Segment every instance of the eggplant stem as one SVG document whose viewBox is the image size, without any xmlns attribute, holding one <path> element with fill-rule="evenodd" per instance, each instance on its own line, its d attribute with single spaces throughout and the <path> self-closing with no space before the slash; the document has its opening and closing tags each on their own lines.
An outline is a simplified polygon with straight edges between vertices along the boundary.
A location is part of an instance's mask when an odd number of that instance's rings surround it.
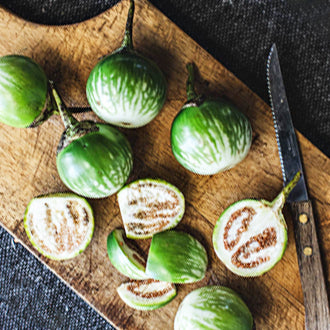
<svg viewBox="0 0 330 330">
<path fill-rule="evenodd" d="M 70 112 L 68 113 L 83 113 L 90 112 L 93 110 L 89 107 L 71 107 L 66 109 Z"/>
<path fill-rule="evenodd" d="M 271 204 L 274 211 L 275 210 L 282 210 L 286 200 L 290 193 L 296 185 L 298 182 L 301 176 L 301 172 L 299 170 L 295 175 L 293 179 L 285 186 L 281 192 L 274 200 Z"/>
<path fill-rule="evenodd" d="M 91 112 L 93 110 L 89 107 L 67 107 L 68 112 L 72 114 L 83 113 Z M 53 110 L 53 114 L 56 115 L 60 115 L 60 113 L 57 108 L 57 106 L 55 106 L 56 108 L 56 110 Z"/>
<path fill-rule="evenodd" d="M 186 85 L 187 98 L 187 102 L 189 102 L 197 98 L 198 96 L 196 92 L 194 87 L 195 81 L 194 67 L 193 63 L 188 63 L 186 67 L 188 72 L 188 77 Z"/>
<path fill-rule="evenodd" d="M 53 99 L 51 95 L 50 91 L 48 91 L 47 94 L 45 107 L 44 108 L 40 115 L 27 127 L 32 128 L 34 128 L 39 126 L 49 119 L 52 115 L 57 114 L 57 108 L 55 104 L 53 103 Z"/>
<path fill-rule="evenodd" d="M 285 186 L 283 190 L 284 197 L 286 200 L 290 193 L 296 185 L 298 182 L 301 176 L 301 172 L 299 170 L 295 175 L 293 179 Z"/>
<path fill-rule="evenodd" d="M 67 129 L 73 126 L 79 122 L 68 112 L 68 111 L 62 99 L 56 90 L 53 81 L 49 81 L 49 85 L 51 90 L 51 93 L 57 106 L 59 112 L 62 120 L 65 127 L 65 129 Z"/>
<path fill-rule="evenodd" d="M 133 49 L 132 30 L 133 20 L 135 7 L 134 0 L 130 0 L 130 5 L 129 9 L 128 14 L 126 25 L 125 32 L 122 44 L 121 49 L 128 49 L 132 50 Z"/>
</svg>

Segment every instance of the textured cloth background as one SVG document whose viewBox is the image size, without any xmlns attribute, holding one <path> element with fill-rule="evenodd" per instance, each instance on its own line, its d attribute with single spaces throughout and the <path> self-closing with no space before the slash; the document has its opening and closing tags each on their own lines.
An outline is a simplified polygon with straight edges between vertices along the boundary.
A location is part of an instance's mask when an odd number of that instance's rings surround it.
<svg viewBox="0 0 330 330">
<path fill-rule="evenodd" d="M 290 106 L 295 127 L 325 153 L 330 157 L 330 1 L 289 0 L 285 1 L 273 0 L 266 1 L 258 0 L 154 0 L 150 1 L 268 103 L 266 81 L 266 60 L 271 44 L 276 42 Z M 7 233 L 0 229 L 0 329 L 112 329 L 108 324 L 21 246 L 14 243 Z M 45 24 L 69 24 L 87 19 L 109 8 L 118 1 L 111 0 L 0 0 L 1 4 L 26 19 Z"/>
</svg>

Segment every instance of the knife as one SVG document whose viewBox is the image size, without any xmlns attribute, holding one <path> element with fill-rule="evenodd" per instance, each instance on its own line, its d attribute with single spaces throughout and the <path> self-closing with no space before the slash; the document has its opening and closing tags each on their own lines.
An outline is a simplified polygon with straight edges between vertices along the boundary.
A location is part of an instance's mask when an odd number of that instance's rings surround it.
<svg viewBox="0 0 330 330">
<path fill-rule="evenodd" d="M 302 288 L 304 297 L 305 313 L 305 325 L 307 330 L 317 329 L 322 330 L 330 330 L 330 320 L 329 303 L 317 237 L 311 200 L 309 200 L 297 141 L 292 121 L 281 72 L 276 46 L 274 43 L 270 51 L 267 64 L 267 76 L 268 88 L 274 123 L 284 183 L 284 187 L 299 170 L 301 173 L 301 177 L 299 181 L 288 197 L 287 201 L 290 205 L 292 211 L 297 254 Z"/>
</svg>

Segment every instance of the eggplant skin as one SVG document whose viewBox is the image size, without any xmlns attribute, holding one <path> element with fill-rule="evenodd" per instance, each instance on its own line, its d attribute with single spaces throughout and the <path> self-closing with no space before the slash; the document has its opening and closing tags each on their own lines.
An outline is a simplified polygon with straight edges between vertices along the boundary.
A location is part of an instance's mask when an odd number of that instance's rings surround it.
<svg viewBox="0 0 330 330">
<path fill-rule="evenodd" d="M 157 116 L 163 106 L 166 96 L 166 81 L 164 75 L 156 64 L 152 61 L 133 51 L 128 52 L 118 52 L 107 56 L 97 63 L 91 72 L 87 82 L 86 91 L 87 98 L 93 111 L 103 120 L 116 126 L 134 128 L 144 126 Z"/>
<path fill-rule="evenodd" d="M 146 269 L 146 275 L 157 280 L 173 283 L 191 283 L 199 281 L 205 277 L 208 261 L 206 250 L 201 243 L 189 234 L 184 232 L 172 230 L 162 232 L 158 233 L 153 236 L 150 246 Z"/>
<path fill-rule="evenodd" d="M 179 306 L 175 319 L 174 326 L 174 330 L 199 329 L 206 329 L 210 330 L 214 329 L 229 330 L 237 329 L 242 330 L 252 330 L 253 326 L 253 318 L 249 309 L 245 303 L 236 292 L 229 288 L 221 286 L 207 286 L 195 290 L 187 295 Z"/>
<path fill-rule="evenodd" d="M 0 58 L 0 122 L 14 127 L 23 128 L 30 126 L 35 119 L 41 114 L 46 104 L 48 89 L 47 85 L 48 83 L 47 77 L 40 65 L 30 58 L 19 55 L 8 55 Z"/>
<path fill-rule="evenodd" d="M 133 165 L 133 157 L 131 147 L 129 142 L 125 136 L 115 128 L 105 124 L 97 124 L 98 131 L 89 133 L 71 143 L 58 153 L 57 158 L 57 168 L 61 179 L 65 185 L 76 193 L 82 196 L 92 198 L 101 198 L 109 196 L 118 191 L 126 182 L 131 172 Z"/>
<path fill-rule="evenodd" d="M 242 113 L 232 104 L 228 101 L 220 99 L 207 99 L 198 105 L 186 105 L 178 114 L 172 123 L 171 136 L 171 141 L 172 151 L 175 157 L 180 164 L 187 169 L 197 174 L 204 175 L 212 175 L 229 169 L 233 167 L 243 160 L 249 152 L 252 140 L 252 128 L 246 116 Z"/>
<path fill-rule="evenodd" d="M 136 260 L 128 255 L 125 251 L 123 246 L 126 244 L 123 238 L 125 234 L 123 229 L 115 229 L 108 235 L 107 242 L 107 248 L 108 256 L 113 266 L 120 272 L 131 279 L 138 280 L 146 279 L 145 271 L 145 267 L 140 263 Z M 131 250 L 133 256 L 134 252 L 136 254 L 138 253 L 126 246 L 126 251 Z"/>
</svg>

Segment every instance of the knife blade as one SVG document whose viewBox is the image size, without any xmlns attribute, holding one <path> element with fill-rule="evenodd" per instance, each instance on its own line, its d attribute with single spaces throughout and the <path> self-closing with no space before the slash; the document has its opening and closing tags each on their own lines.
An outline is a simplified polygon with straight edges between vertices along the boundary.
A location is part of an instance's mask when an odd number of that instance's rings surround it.
<svg viewBox="0 0 330 330">
<path fill-rule="evenodd" d="M 267 78 L 268 88 L 279 154 L 283 177 L 284 185 L 288 183 L 299 170 L 301 173 L 301 178 L 296 186 L 289 195 L 287 200 L 292 211 L 296 245 L 300 276 L 304 298 L 305 312 L 305 321 L 306 329 L 330 330 L 330 320 L 329 303 L 317 237 L 315 223 L 313 213 L 312 204 L 308 197 L 305 178 L 303 174 L 303 167 L 301 161 L 298 143 L 296 137 L 282 77 L 276 45 L 273 43 L 268 57 L 267 66 Z"/>
</svg>

